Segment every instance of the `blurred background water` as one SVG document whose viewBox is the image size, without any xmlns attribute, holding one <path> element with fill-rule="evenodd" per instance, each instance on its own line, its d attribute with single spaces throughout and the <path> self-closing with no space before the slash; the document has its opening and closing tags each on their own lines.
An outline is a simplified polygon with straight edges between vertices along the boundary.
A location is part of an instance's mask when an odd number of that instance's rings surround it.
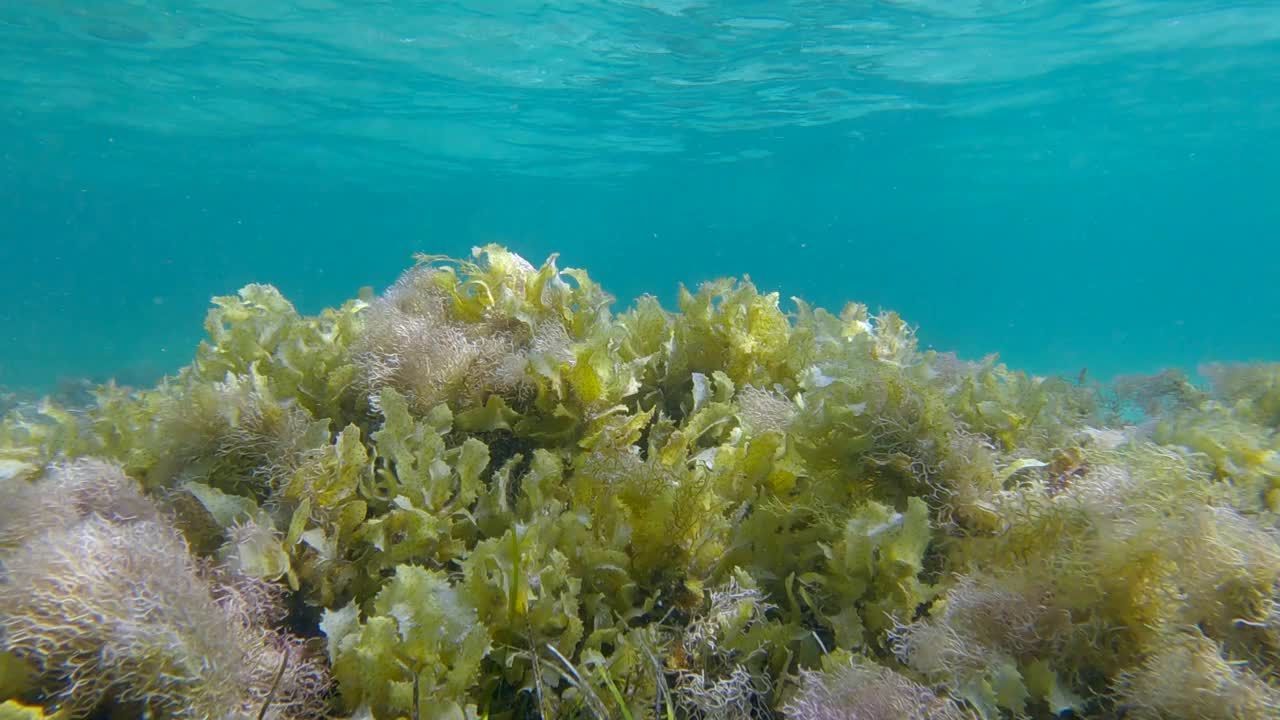
<svg viewBox="0 0 1280 720">
<path fill-rule="evenodd" d="M 148 382 L 189 361 L 210 296 L 231 293 L 247 282 L 274 282 L 307 313 L 393 280 L 415 251 L 461 255 L 475 244 L 502 242 L 536 262 L 559 251 L 562 265 L 585 267 L 625 304 L 644 291 L 672 305 L 678 284 L 747 272 L 762 287 L 835 308 L 848 299 L 897 310 L 919 326 L 923 344 L 975 357 L 998 351 L 1009 364 L 1036 372 L 1105 375 L 1217 360 L 1280 359 L 1280 1 L 1179 0 L 770 0 L 730 2 L 695 0 L 437 0 L 30 0 L 0 3 L 0 385 L 49 389 L 63 376 Z"/>
</svg>

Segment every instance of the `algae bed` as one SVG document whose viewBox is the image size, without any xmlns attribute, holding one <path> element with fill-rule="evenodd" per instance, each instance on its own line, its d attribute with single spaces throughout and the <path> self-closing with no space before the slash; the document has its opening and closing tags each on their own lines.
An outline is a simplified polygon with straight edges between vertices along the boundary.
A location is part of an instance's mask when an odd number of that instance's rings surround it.
<svg viewBox="0 0 1280 720">
<path fill-rule="evenodd" d="M 1108 382 L 1028 376 L 997 363 L 918 349 L 907 321 L 854 303 L 832 313 L 731 278 L 681 292 L 674 311 L 645 296 L 620 312 L 584 271 L 531 263 L 495 245 L 462 259 L 423 255 L 390 289 L 305 317 L 272 287 L 257 284 L 215 301 L 193 361 L 155 388 L 98 387 L 84 404 L 17 403 L 0 430 L 0 718 L 572 718 L 620 720 L 694 718 L 1265 718 L 1280 712 L 1280 534 L 1280 364 L 1205 367 L 1206 387 L 1175 371 Z"/>
</svg>

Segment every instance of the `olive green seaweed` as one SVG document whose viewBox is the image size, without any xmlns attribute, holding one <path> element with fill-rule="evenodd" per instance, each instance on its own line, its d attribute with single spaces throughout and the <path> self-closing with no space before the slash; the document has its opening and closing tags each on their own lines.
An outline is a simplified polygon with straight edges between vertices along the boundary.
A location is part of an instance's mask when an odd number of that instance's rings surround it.
<svg viewBox="0 0 1280 720">
<path fill-rule="evenodd" d="M 0 717 L 680 720 L 910 718 L 1275 718 L 1280 706 L 1280 364 L 1205 366 L 1203 387 L 1178 370 L 1099 383 L 1018 373 L 990 357 L 975 362 L 920 348 L 907 321 L 852 303 L 833 313 L 732 278 L 681 291 L 674 312 L 647 295 L 620 313 L 588 274 L 549 259 L 538 267 L 492 244 L 463 259 L 424 255 L 389 289 L 307 317 L 267 284 L 215 299 L 192 363 L 150 389 L 101 385 L 88 404 L 7 400 L 0 442 Z"/>
</svg>

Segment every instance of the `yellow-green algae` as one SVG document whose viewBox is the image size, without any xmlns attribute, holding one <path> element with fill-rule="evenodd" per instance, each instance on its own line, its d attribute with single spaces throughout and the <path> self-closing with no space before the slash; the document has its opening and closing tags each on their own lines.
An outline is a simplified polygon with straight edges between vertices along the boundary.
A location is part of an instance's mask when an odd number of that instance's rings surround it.
<svg viewBox="0 0 1280 720">
<path fill-rule="evenodd" d="M 1213 366 L 1208 390 L 1173 372 L 1101 386 L 1017 373 L 989 358 L 975 363 L 920 349 L 902 318 L 853 304 L 834 315 L 727 278 L 681 294 L 675 312 L 646 296 L 621 315 L 584 271 L 531 263 L 491 245 L 462 260 L 426 255 L 387 292 L 304 317 L 270 285 L 215 299 L 194 362 L 153 389 L 102 386 L 88 408 L 44 403 L 11 411 L 0 427 L 0 687 L 6 715 L 186 718 L 860 718 L 1264 718 L 1280 713 L 1277 511 L 1280 507 L 1280 365 Z"/>
</svg>

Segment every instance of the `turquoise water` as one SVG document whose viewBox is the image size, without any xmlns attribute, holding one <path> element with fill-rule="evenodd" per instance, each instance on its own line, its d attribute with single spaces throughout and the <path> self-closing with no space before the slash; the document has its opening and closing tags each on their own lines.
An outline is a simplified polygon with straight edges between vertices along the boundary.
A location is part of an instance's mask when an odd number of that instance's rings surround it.
<svg viewBox="0 0 1280 720">
<path fill-rule="evenodd" d="M 415 251 L 461 254 L 477 243 L 500 242 L 536 261 L 560 251 L 563 265 L 585 267 L 622 301 L 650 291 L 670 303 L 679 284 L 746 272 L 760 285 L 831 307 L 850 299 L 903 312 L 927 344 L 975 357 L 998 351 L 1010 364 L 1040 372 L 1111 374 L 1218 360 L 1280 359 L 1280 32 L 1280 2 L 965 0 L 702 2 L 696 0 L 439 2 L 278 0 L 33 0 L 0 5 L 0 386 L 48 388 L 67 376 L 147 382 L 189 360 L 209 298 L 253 281 L 273 282 L 307 312 L 392 281 Z"/>
</svg>

